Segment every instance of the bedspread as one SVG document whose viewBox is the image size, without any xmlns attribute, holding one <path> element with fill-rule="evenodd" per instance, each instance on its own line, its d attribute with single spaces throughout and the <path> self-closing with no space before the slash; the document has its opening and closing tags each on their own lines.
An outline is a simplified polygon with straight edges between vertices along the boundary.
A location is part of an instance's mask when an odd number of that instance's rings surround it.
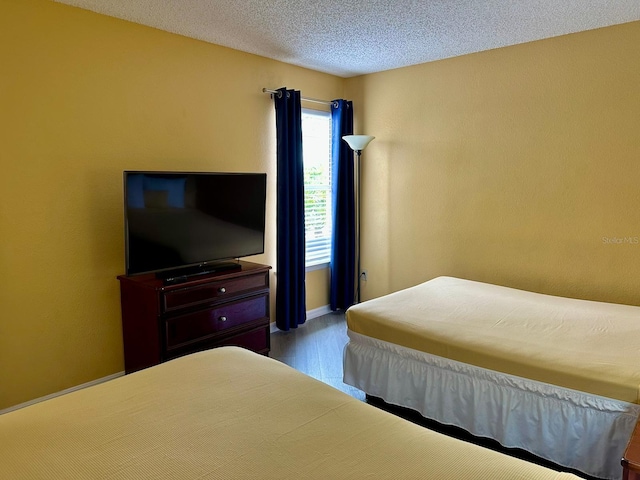
<svg viewBox="0 0 640 480">
<path fill-rule="evenodd" d="M 0 416 L 0 476 L 13 479 L 235 479 L 367 478 L 446 479 L 575 479 L 572 475 L 562 474 L 432 432 L 368 405 L 275 361 L 235 347 L 223 347 L 181 358 L 101 384 Z"/>
<path fill-rule="evenodd" d="M 640 307 L 558 297 L 450 277 L 439 277 L 422 284 L 353 306 L 347 312 L 348 329 L 357 333 L 431 354 L 496 371 L 632 403 L 639 403 L 640 369 L 640 349 L 637 341 L 640 337 Z"/>
</svg>

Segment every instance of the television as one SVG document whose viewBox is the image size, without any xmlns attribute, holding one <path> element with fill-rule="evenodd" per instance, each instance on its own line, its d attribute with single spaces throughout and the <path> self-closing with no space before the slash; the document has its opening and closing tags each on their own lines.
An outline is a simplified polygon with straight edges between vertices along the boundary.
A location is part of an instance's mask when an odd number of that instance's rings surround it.
<svg viewBox="0 0 640 480">
<path fill-rule="evenodd" d="M 125 241 L 126 273 L 130 275 L 155 272 L 158 278 L 170 281 L 238 266 L 237 258 L 264 253 L 266 190 L 266 173 L 231 173 L 124 171 Z"/>
</svg>

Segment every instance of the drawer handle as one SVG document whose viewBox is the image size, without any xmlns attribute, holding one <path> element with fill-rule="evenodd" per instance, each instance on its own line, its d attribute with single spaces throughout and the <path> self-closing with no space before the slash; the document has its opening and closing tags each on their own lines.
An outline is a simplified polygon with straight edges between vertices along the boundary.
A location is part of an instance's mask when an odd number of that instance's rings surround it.
<svg viewBox="0 0 640 480">
<path fill-rule="evenodd" d="M 225 316 L 221 316 L 220 318 L 219 316 L 219 321 L 224 322 L 228 321 L 227 320 L 227 317 Z"/>
<path fill-rule="evenodd" d="M 226 293 L 226 289 L 225 287 L 221 287 L 218 289 L 219 293 L 224 293 L 222 294 Z"/>
</svg>

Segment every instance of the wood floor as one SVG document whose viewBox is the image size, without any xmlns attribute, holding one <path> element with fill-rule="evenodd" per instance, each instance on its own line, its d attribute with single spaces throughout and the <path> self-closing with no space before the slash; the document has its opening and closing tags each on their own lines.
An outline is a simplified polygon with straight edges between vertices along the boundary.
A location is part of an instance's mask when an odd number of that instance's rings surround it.
<svg viewBox="0 0 640 480">
<path fill-rule="evenodd" d="M 343 313 L 331 313 L 326 315 L 309 320 L 296 329 L 292 329 L 287 332 L 279 331 L 271 333 L 271 350 L 268 356 L 279 360 L 308 375 L 317 379 L 361 400 L 365 401 L 365 393 L 342 382 L 343 362 L 343 350 L 348 340 L 346 332 L 346 321 Z"/>
<path fill-rule="evenodd" d="M 367 401 L 365 393 L 342 382 L 343 349 L 348 340 L 346 332 L 346 320 L 343 313 L 331 313 L 308 321 L 304 324 L 287 332 L 279 331 L 271 333 L 271 351 L 268 355 L 306 374 L 332 386 L 362 401 Z M 368 403 L 391 412 L 408 420 L 444 434 L 469 442 L 478 444 L 491 449 L 557 470 L 564 470 L 549 462 L 518 449 L 508 449 L 491 440 L 478 438 L 458 428 L 443 425 L 420 416 L 417 412 L 389 405 L 379 399 L 369 398 Z M 590 480 L 597 480 L 574 471 L 577 476 Z"/>
</svg>

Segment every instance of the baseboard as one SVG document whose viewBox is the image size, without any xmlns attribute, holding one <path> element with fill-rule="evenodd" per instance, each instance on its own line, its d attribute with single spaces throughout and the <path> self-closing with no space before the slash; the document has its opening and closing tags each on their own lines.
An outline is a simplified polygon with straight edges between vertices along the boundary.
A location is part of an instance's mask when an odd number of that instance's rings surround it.
<svg viewBox="0 0 640 480">
<path fill-rule="evenodd" d="M 315 318 L 328 314 L 332 312 L 329 305 L 323 306 L 306 312 L 307 320 Z M 279 331 L 277 327 L 275 322 L 270 323 L 270 333 L 273 333 Z"/>
<path fill-rule="evenodd" d="M 325 306 L 320 307 L 306 312 L 307 316 L 307 320 L 308 320 L 319 317 L 332 312 L 329 305 L 325 305 Z"/>
<path fill-rule="evenodd" d="M 88 382 L 51 394 L 28 401 L 2 410 L 0 410 L 0 415 L 26 407 L 47 400 L 79 390 L 111 380 L 123 376 L 125 372 L 123 371 Z"/>
</svg>

